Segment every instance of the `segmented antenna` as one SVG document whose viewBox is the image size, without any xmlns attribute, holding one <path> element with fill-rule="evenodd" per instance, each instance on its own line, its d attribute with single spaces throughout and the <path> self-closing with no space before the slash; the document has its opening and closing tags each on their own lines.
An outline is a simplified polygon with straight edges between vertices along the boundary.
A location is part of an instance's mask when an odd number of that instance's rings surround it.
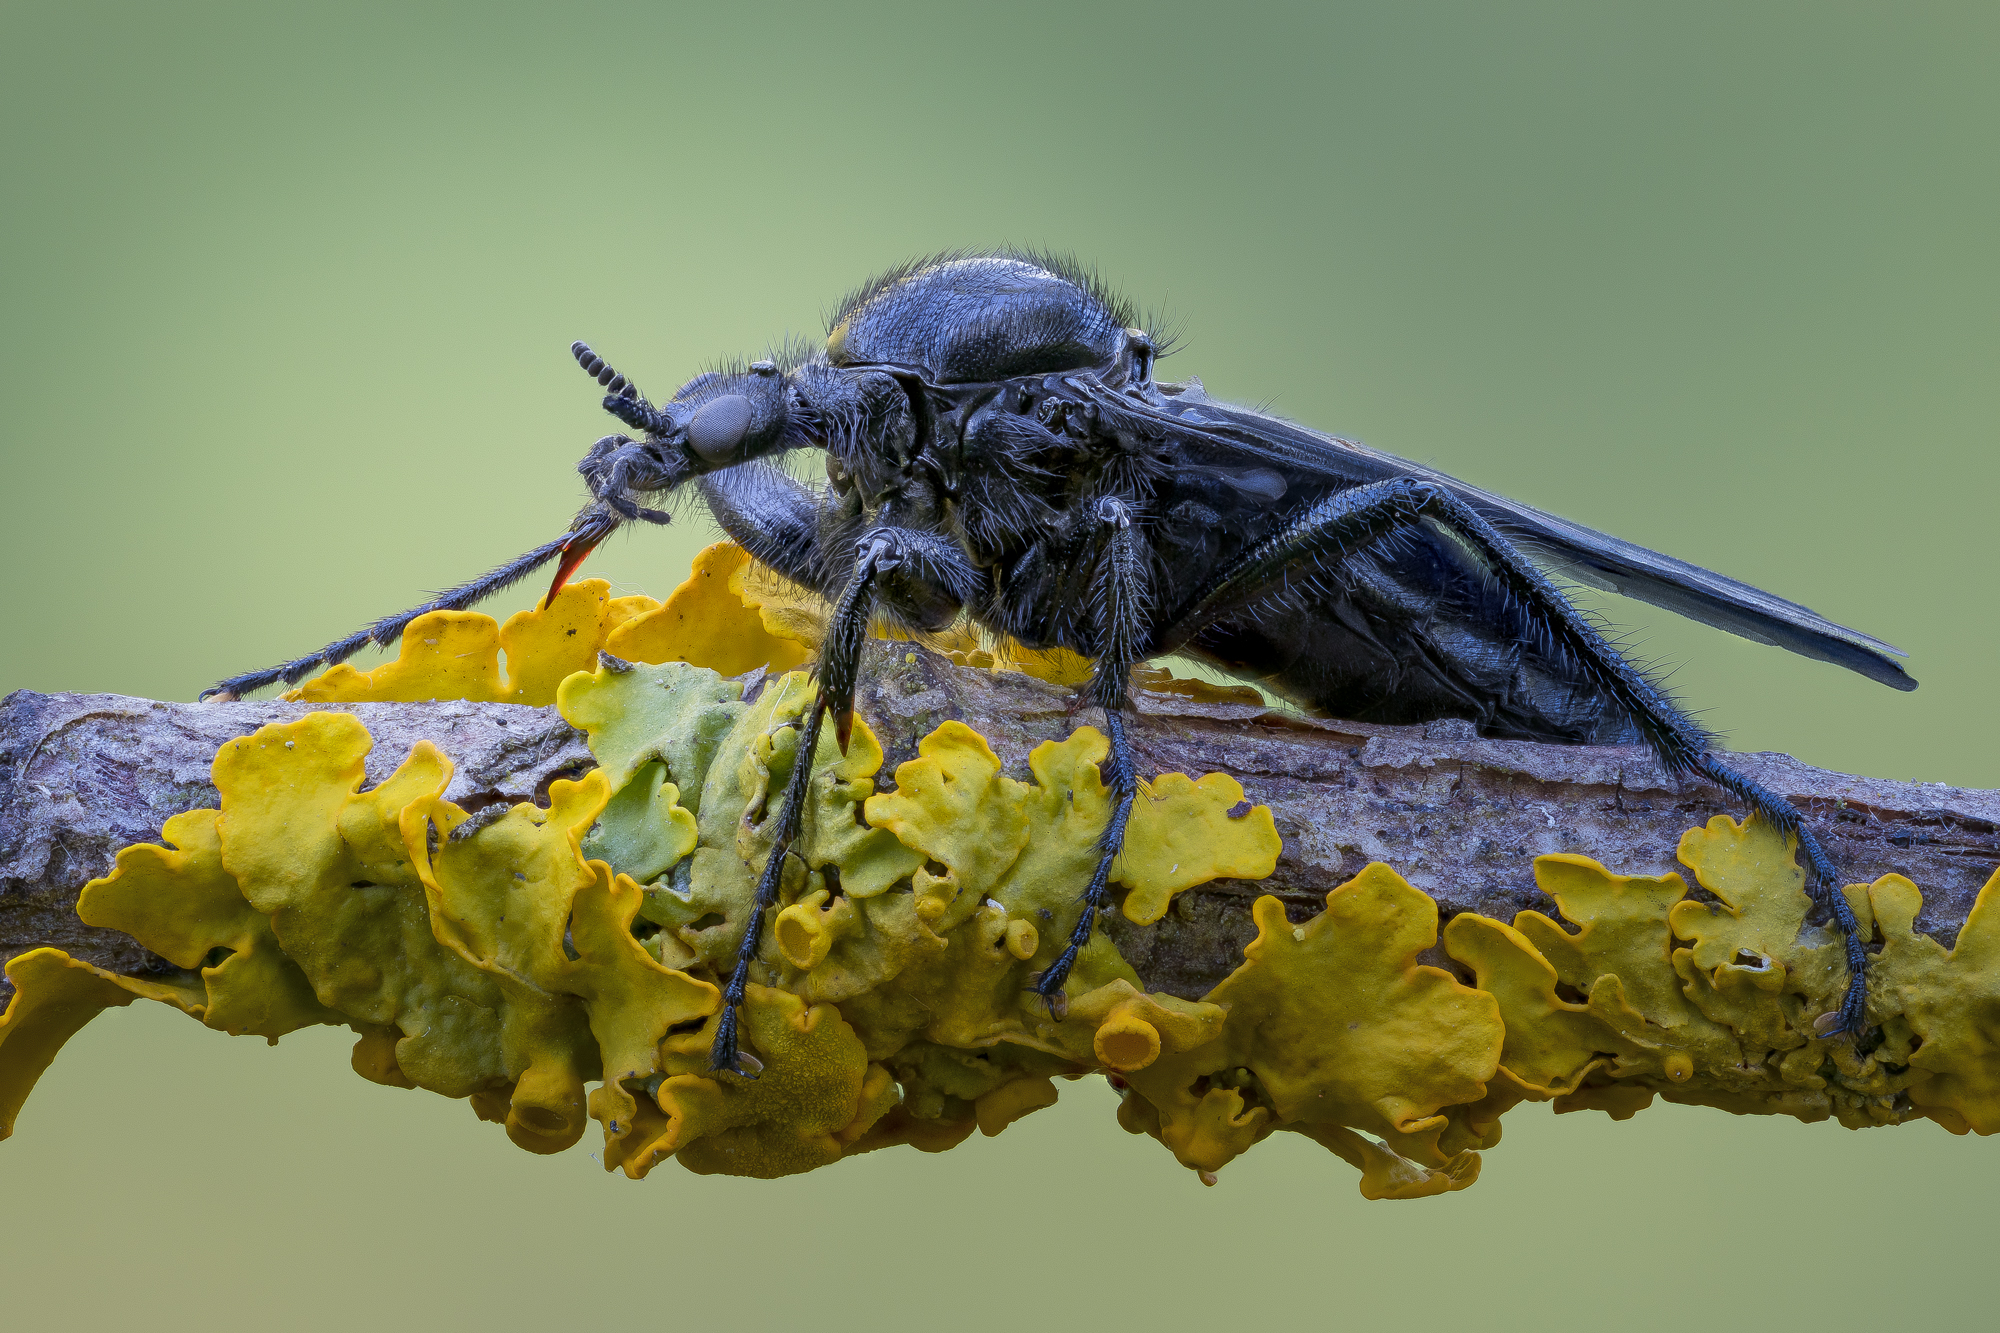
<svg viewBox="0 0 2000 1333">
<path fill-rule="evenodd" d="M 634 383 L 615 370 L 582 341 L 573 342 L 570 350 L 580 366 L 612 395 L 639 400 L 642 396 Z"/>
</svg>

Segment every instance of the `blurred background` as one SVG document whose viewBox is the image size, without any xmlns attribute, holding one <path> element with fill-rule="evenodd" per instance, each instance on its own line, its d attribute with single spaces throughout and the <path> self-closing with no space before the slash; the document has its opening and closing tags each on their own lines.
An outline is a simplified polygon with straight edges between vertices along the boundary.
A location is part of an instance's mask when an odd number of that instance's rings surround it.
<svg viewBox="0 0 2000 1333">
<path fill-rule="evenodd" d="M 1702 4 L 377 6 L 0 5 L 0 149 L 3 153 L 0 558 L 8 572 L 0 687 L 188 698 L 217 677 L 298 654 L 559 533 L 582 499 L 573 462 L 610 424 L 565 348 L 583 337 L 658 398 L 714 359 L 823 330 L 822 313 L 873 270 L 932 249 L 1011 242 L 1077 252 L 1184 335 L 1162 369 L 1763 586 L 1904 647 L 1923 688 L 1910 696 L 1626 602 L 1602 603 L 1728 743 L 1881 777 L 2000 787 L 1991 493 L 1997 479 L 2000 12 L 1987 5 Z M 269 1051 L 143 1005 L 105 1015 L 65 1051 L 0 1151 L 0 1311 L 13 1327 L 121 1320 L 143 1328 L 468 1328 L 653 1317 L 723 1327 L 1004 1327 L 1425 1322 L 1506 1329 L 1609 1320 L 1640 1330 L 1704 1319 L 1842 1327 L 1983 1312 L 2000 1147 L 1925 1124 L 1864 1132 L 1660 1106 L 1629 1122 L 1519 1108 L 1475 1189 L 1436 1200 L 1364 1204 L 1346 1165 L 1289 1134 L 1262 1145 L 1205 1191 L 1156 1144 L 1122 1134 L 1100 1081 L 1067 1086 L 1061 1105 L 939 1158 L 898 1149 L 778 1183 L 694 1177 L 669 1163 L 642 1185 L 603 1175 L 586 1143 L 555 1159 L 523 1155 L 459 1103 L 365 1084 L 348 1071 L 346 1034 L 309 1030 Z M 662 597 L 712 533 L 694 524 L 615 539 L 584 571 Z"/>
</svg>

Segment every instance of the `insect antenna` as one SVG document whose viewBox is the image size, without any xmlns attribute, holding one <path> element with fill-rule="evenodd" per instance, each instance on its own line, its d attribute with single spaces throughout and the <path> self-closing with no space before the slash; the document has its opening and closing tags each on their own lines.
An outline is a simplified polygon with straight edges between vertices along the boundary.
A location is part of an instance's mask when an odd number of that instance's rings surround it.
<svg viewBox="0 0 2000 1333">
<path fill-rule="evenodd" d="M 618 372 L 599 356 L 585 342 L 577 341 L 571 345 L 571 352 L 581 367 L 603 387 L 610 396 L 642 400 L 643 396 L 632 381 Z"/>
</svg>

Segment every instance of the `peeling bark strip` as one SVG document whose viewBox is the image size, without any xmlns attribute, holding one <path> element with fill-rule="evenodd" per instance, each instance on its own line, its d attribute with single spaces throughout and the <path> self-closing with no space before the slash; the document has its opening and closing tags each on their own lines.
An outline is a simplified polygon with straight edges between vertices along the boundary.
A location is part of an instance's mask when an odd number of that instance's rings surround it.
<svg viewBox="0 0 2000 1333">
<path fill-rule="evenodd" d="M 1141 928 L 1112 913 L 1113 941 L 1152 989 L 1196 999 L 1229 973 L 1255 932 L 1248 906 L 1261 893 L 1279 894 L 1296 921 L 1321 909 L 1325 894 L 1375 859 L 1386 862 L 1438 902 L 1444 917 L 1471 910 L 1509 922 L 1520 909 L 1554 910 L 1534 882 L 1532 859 L 1547 852 L 1580 852 L 1625 875 L 1682 871 L 1674 856 L 1682 832 L 1742 806 L 1707 783 L 1669 778 L 1643 748 L 1593 748 L 1476 740 L 1464 722 L 1407 729 L 1308 719 L 1248 704 L 1201 702 L 1176 694 L 1140 693 L 1133 737 L 1143 773 L 1224 771 L 1273 812 L 1285 847 L 1273 877 L 1262 882 L 1220 881 L 1182 893 L 1164 921 Z M 224 741 L 328 706 L 271 702 L 184 705 L 105 695 L 17 693 L 0 700 L 0 960 L 48 944 L 105 968 L 134 974 L 166 966 L 120 933 L 83 926 L 73 910 L 81 886 L 108 871 L 120 846 L 157 839 L 167 816 L 218 802 L 208 773 Z M 1744 773 L 1804 806 L 1851 883 L 1897 871 L 1924 891 L 1919 927 L 1949 946 L 2000 856 L 2000 792 L 1882 781 L 1819 770 L 1779 754 L 1735 757 Z M 962 667 L 906 644 L 871 643 L 858 704 L 886 751 L 883 785 L 929 731 L 954 718 L 985 735 L 1013 775 L 1025 778 L 1027 751 L 1097 719 L 1068 690 L 1025 675 Z M 366 766 L 371 784 L 388 775 L 420 738 L 435 741 L 458 765 L 448 798 L 467 808 L 546 797 L 548 782 L 593 766 L 582 737 L 549 708 L 454 702 L 331 706 L 358 715 L 376 741 Z"/>
</svg>

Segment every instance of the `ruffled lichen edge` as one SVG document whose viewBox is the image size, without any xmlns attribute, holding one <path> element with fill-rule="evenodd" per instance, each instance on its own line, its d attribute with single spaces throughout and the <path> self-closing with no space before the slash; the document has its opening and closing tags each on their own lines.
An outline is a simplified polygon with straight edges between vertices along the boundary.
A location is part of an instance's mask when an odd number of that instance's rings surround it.
<svg viewBox="0 0 2000 1333">
<path fill-rule="evenodd" d="M 1898 875 L 1847 892 L 1881 950 L 1870 988 L 1873 1034 L 1858 1044 L 1819 1035 L 1845 974 L 1831 940 L 1813 926 L 1791 850 L 1766 828 L 1719 818 L 1682 840 L 1701 895 L 1677 877 L 1620 877 L 1579 856 L 1541 857 L 1535 874 L 1571 928 L 1531 911 L 1507 924 L 1463 913 L 1443 933 L 1463 978 L 1415 960 L 1437 942 L 1437 905 L 1379 864 L 1328 895 L 1327 911 L 1298 924 L 1266 897 L 1243 966 L 1200 1002 L 1146 995 L 1102 934 L 1083 958 L 1061 1020 L 1023 1001 L 1104 815 L 1091 729 L 1036 750 L 1028 783 L 1009 778 L 981 736 L 956 723 L 937 729 L 879 794 L 880 749 L 863 733 L 845 758 L 823 749 L 803 855 L 788 874 L 744 1024 L 768 1071 L 755 1082 L 705 1072 L 716 963 L 734 951 L 757 867 L 762 804 L 789 771 L 808 688 L 802 677 L 777 680 L 746 706 L 733 683 L 685 665 L 575 671 L 586 645 L 678 660 L 799 657 L 809 612 L 755 587 L 741 555 L 713 547 L 664 606 L 582 585 L 504 627 L 464 613 L 412 626 L 397 663 L 308 683 L 303 698 L 501 698 L 530 702 L 554 680 L 566 715 L 590 732 L 600 769 L 550 790 L 550 805 L 468 815 L 442 799 L 450 760 L 420 744 L 392 779 L 359 791 L 367 736 L 349 716 L 321 713 L 225 746 L 215 768 L 224 808 L 170 819 L 166 847 L 130 847 L 80 905 L 87 919 L 128 930 L 185 971 L 167 980 L 123 978 L 41 949 L 8 964 L 19 991 L 0 1024 L 0 1127 L 69 1033 L 102 1007 L 151 997 L 223 1030 L 276 1037 L 307 1023 L 345 1022 L 359 1033 L 354 1068 L 376 1081 L 463 1096 L 525 1147 L 548 1152 L 574 1143 L 590 1113 L 604 1124 L 607 1166 L 638 1176 L 669 1154 L 695 1170 L 781 1175 L 893 1142 L 942 1149 L 1054 1101 L 1054 1079 L 1104 1069 L 1124 1093 L 1121 1122 L 1159 1139 L 1204 1178 L 1277 1128 L 1306 1133 L 1359 1167 L 1369 1197 L 1414 1197 L 1469 1185 L 1505 1109 L 1524 1099 L 1630 1115 L 1655 1097 L 1864 1126 L 1928 1116 L 1956 1132 L 2000 1127 L 1992 1088 L 1995 965 L 1984 891 L 1951 952 L 1911 928 L 1922 897 Z M 1217 875 L 1258 878 L 1259 838 L 1233 839 L 1240 793 L 1228 779 L 1167 776 L 1141 805 L 1120 869 L 1127 916 L 1156 920 L 1180 889 Z"/>
</svg>

